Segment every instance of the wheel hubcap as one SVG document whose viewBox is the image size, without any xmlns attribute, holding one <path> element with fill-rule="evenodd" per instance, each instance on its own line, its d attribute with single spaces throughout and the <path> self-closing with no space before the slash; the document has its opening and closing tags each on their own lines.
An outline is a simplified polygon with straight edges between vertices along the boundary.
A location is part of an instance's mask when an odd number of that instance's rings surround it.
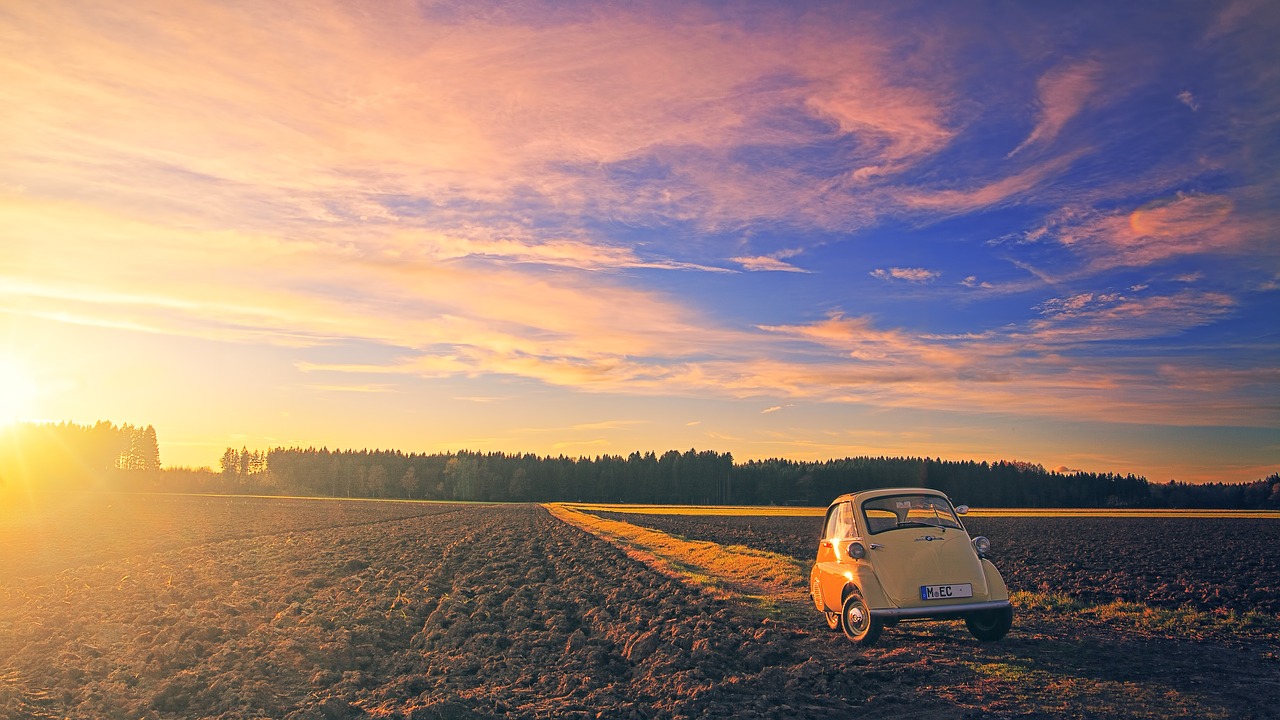
<svg viewBox="0 0 1280 720">
<path fill-rule="evenodd" d="M 866 617 L 862 607 L 859 605 L 853 605 L 848 612 L 848 622 L 850 627 L 860 629 L 863 627 Z"/>
</svg>

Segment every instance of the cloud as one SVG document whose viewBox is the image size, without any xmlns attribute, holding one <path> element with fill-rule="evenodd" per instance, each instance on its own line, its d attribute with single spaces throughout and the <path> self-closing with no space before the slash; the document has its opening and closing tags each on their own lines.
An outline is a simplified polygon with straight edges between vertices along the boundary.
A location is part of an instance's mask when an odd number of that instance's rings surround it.
<svg viewBox="0 0 1280 720">
<path fill-rule="evenodd" d="M 1037 413 L 1052 417 L 1192 419 L 1232 415 L 1244 377 L 1216 374 L 1226 392 L 1171 396 L 1147 358 L 1091 357 L 1092 344 L 1175 336 L 1233 315 L 1240 301 L 1220 293 L 1113 292 L 1074 286 L 1081 276 L 1030 256 L 1012 262 L 1063 288 L 1037 306 L 1040 315 L 1012 326 L 928 335 L 902 321 L 836 312 L 815 321 L 718 319 L 685 294 L 644 289 L 635 270 L 722 272 L 725 257 L 747 271 L 806 272 L 791 261 L 804 249 L 738 251 L 748 233 L 812 229 L 856 231 L 889 214 L 912 220 L 1004 207 L 1044 208 L 1035 191 L 1079 183 L 1069 173 L 1091 150 L 1078 147 L 1043 161 L 1037 150 L 1059 145 L 1103 89 L 1103 67 L 1092 60 L 1062 64 L 1039 77 L 1033 129 L 994 171 L 971 159 L 975 112 L 942 34 L 927 26 L 892 29 L 874 15 L 843 23 L 777 6 L 748 17 L 704 7 L 547 12 L 513 8 L 443 17 L 439 9 L 414 3 L 291 2 L 241 5 L 146 2 L 128 4 L 15 3 L 0 20 L 8 113 L 0 161 L 0 312 L 99 326 L 288 349 L 302 372 L 435 378 L 512 377 L 580 392 L 769 398 L 795 397 L 893 407 Z M 1074 204 L 1004 241 L 1029 252 L 1068 248 L 1093 272 L 1203 253 L 1241 253 L 1272 227 L 1247 214 L 1244 191 L 1175 195 L 1124 213 Z M 1116 208 L 1133 196 L 1151 197 L 1119 164 L 1104 188 L 1086 187 Z M 885 282 L 934 283 L 943 269 L 888 267 L 870 273 Z M 332 362 L 320 346 L 376 348 L 378 360 Z M 387 384 L 324 382 L 313 387 L 375 389 Z M 959 281 L 966 288 L 992 288 L 975 273 Z M 1267 416 L 1256 400 L 1234 418 Z M 1168 364 L 1206 365 L 1203 357 L 1175 357 Z"/>
<path fill-rule="evenodd" d="M 329 392 L 342 392 L 379 394 L 392 392 L 397 388 L 393 385 L 389 384 L 364 384 L 354 385 L 332 384 L 324 385 L 310 385 L 304 386 L 308 389 Z"/>
<path fill-rule="evenodd" d="M 1211 324 L 1227 317 L 1237 309 L 1238 301 L 1223 293 L 1184 290 L 1170 295 L 1135 297 L 1120 293 L 1083 293 L 1064 298 L 1055 298 L 1045 301 L 1038 308 L 1045 319 L 1029 322 L 1029 332 L 1021 336 L 1026 342 L 1038 344 L 1070 343 L 1127 340 L 1175 336 L 1190 329 Z"/>
<path fill-rule="evenodd" d="M 732 261 L 741 264 L 747 271 L 776 271 L 802 273 L 808 273 L 809 271 L 786 262 L 785 259 L 800 253 L 797 249 L 773 254 L 769 256 L 739 257 L 732 258 Z"/>
<path fill-rule="evenodd" d="M 1252 222 L 1236 213 L 1235 203 L 1229 196 L 1206 194 L 1178 194 L 1172 197 L 1149 203 L 1129 212 L 1114 213 L 1076 212 L 1061 218 L 1052 229 L 1053 237 L 1060 243 L 1085 256 L 1094 270 L 1124 266 L 1145 266 L 1177 256 L 1209 253 L 1234 253 L 1244 248 L 1256 232 Z"/>
<path fill-rule="evenodd" d="M 571 429 L 576 430 L 610 430 L 619 429 L 646 424 L 648 421 L 638 420 L 612 420 L 592 423 L 574 424 Z"/>
<path fill-rule="evenodd" d="M 1035 143 L 1048 143 L 1058 136 L 1066 124 L 1080 112 L 1097 87 L 1102 66 L 1097 62 L 1090 60 L 1057 67 L 1042 76 L 1037 84 L 1040 108 L 1040 116 L 1035 127 L 1026 139 L 1008 154 L 1009 158 Z"/>
<path fill-rule="evenodd" d="M 590 361 L 638 356 L 666 357 L 699 352 L 700 344 L 689 342 L 690 333 L 715 347 L 735 334 L 708 327 L 708 321 L 661 294 L 631 288 L 603 273 L 548 274 L 540 266 L 439 262 L 431 254 L 387 256 L 388 244 L 357 247 L 311 242 L 291 242 L 275 237 L 157 225 L 138 219 L 60 203 L 0 202 L 0 239 L 13 255 L 0 272 L 0 304 L 12 312 L 62 318 L 82 323 L 212 339 L 301 347 L 355 341 L 373 342 L 411 352 L 432 348 L 431 357 L 462 363 L 490 354 L 517 363 L 539 357 Z"/>
<path fill-rule="evenodd" d="M 13 9 L 11 24 L 42 28 L 40 40 L 17 43 L 7 55 L 6 100 L 27 110 L 6 129 L 12 146 L 25 148 L 12 167 L 25 186 L 75 185 L 120 203 L 207 222 L 291 225 L 413 224 L 426 217 L 485 224 L 514 204 L 536 212 L 560 236 L 587 212 L 633 222 L 672 217 L 704 227 L 735 227 L 760 218 L 788 218 L 801 226 L 850 227 L 875 217 L 877 199 L 844 190 L 847 177 L 868 168 L 888 178 L 946 147 L 956 133 L 947 123 L 954 99 L 937 67 L 925 74 L 900 62 L 901 53 L 917 44 L 910 33 L 883 33 L 875 16 L 856 23 L 831 23 L 814 14 L 771 23 L 767 9 L 759 24 L 729 22 L 706 8 L 556 13 L 556 20 L 510 14 L 459 14 L 444 22 L 411 3 L 385 3 L 369 13 L 342 2 L 284 3 L 265 8 L 144 2 L 126 11 L 108 6 L 30 5 Z M 797 167 L 792 150 L 830 148 Z M 744 162 L 746 152 L 764 153 L 758 161 Z"/>
<path fill-rule="evenodd" d="M 968 189 L 939 189 L 899 188 L 892 193 L 892 201 L 910 210 L 923 210 L 946 213 L 963 213 L 1003 205 L 1016 201 L 1064 171 L 1084 153 L 1075 151 L 1029 167 L 1012 175 Z"/>
<path fill-rule="evenodd" d="M 779 406 L 772 406 L 761 410 L 761 414 L 770 414 L 782 410 L 784 406 L 777 405 Z"/>
<path fill-rule="evenodd" d="M 1178 101 L 1185 105 L 1193 111 L 1197 111 L 1200 109 L 1200 105 L 1190 91 L 1184 90 L 1177 95 Z"/>
<path fill-rule="evenodd" d="M 878 329 L 869 317 L 848 317 L 840 312 L 831 312 L 825 320 L 803 325 L 759 326 L 762 330 L 837 349 L 847 357 L 859 362 L 862 369 L 892 367 L 896 370 L 908 367 L 924 368 L 944 366 L 954 367 L 969 361 L 973 358 L 956 352 L 946 343 L 922 339 L 902 330 Z"/>
<path fill-rule="evenodd" d="M 607 270 L 637 268 L 731 272 L 726 269 L 663 259 L 641 259 L 633 248 L 579 239 L 539 239 L 524 232 L 521 236 L 493 237 L 488 235 L 493 230 L 476 231 L 481 237 L 465 237 L 452 233 L 415 229 L 394 232 L 386 238 L 373 237 L 366 240 L 366 246 L 377 249 L 396 261 L 448 260 L 476 258 L 507 263 L 521 263 L 568 267 L 583 270 Z"/>
<path fill-rule="evenodd" d="M 994 289 L 994 286 L 992 283 L 984 281 L 978 281 L 977 276 L 971 275 L 964 278 L 959 284 L 969 288 Z"/>
<path fill-rule="evenodd" d="M 928 270 L 923 268 L 906 268 L 895 267 L 887 269 L 876 269 L 869 274 L 873 277 L 887 281 L 897 280 L 915 283 L 925 283 L 930 282 L 940 277 L 941 272 Z"/>
</svg>

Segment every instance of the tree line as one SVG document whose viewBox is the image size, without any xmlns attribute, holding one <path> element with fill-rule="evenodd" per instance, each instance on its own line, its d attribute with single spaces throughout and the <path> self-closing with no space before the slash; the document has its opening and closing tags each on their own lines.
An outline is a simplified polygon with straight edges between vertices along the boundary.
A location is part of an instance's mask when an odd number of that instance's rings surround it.
<svg viewBox="0 0 1280 720">
<path fill-rule="evenodd" d="M 887 486 L 924 486 L 944 491 L 959 502 L 985 507 L 1074 508 L 1199 508 L 1280 509 L 1280 473 L 1251 483 L 1231 484 L 1151 483 L 1144 477 L 1127 474 L 1047 471 L 1042 465 L 1013 461 L 953 461 L 927 458 L 860 457 L 814 462 L 774 459 L 736 463 L 731 454 L 696 450 L 579 457 L 470 452 L 409 454 L 394 450 L 330 450 L 326 448 L 278 448 L 264 452 L 228 449 L 222 459 L 221 486 L 229 492 L 470 501 L 567 501 L 613 503 L 737 505 L 823 505 L 842 493 Z"/>
<path fill-rule="evenodd" d="M 89 427 L 72 424 L 16 426 L 0 434 L 0 489 L 18 487 L 18 479 L 39 477 L 44 488 L 93 487 L 149 491 L 272 494 L 455 501 L 580 502 L 666 504 L 767 505 L 823 505 L 842 493 L 885 486 L 922 486 L 942 490 L 958 502 L 980 507 L 1080 508 L 1199 508 L 1280 509 L 1280 473 L 1247 484 L 1150 483 L 1145 477 L 1110 473 L 1060 473 L 1036 464 L 1014 461 L 955 461 L 924 457 L 856 457 L 813 462 L 777 459 L 736 462 L 730 453 L 691 450 L 574 457 L 494 452 L 406 453 L 396 450 L 331 450 L 327 448 L 275 448 L 268 451 L 226 448 L 217 469 L 161 468 L 155 429 L 100 422 Z"/>
<path fill-rule="evenodd" d="M 156 428 L 100 421 L 92 425 L 69 423 L 46 424 L 18 423 L 0 431 L 0 492 L 44 493 L 70 487 L 81 488 L 132 475 L 154 475 L 162 470 Z"/>
</svg>

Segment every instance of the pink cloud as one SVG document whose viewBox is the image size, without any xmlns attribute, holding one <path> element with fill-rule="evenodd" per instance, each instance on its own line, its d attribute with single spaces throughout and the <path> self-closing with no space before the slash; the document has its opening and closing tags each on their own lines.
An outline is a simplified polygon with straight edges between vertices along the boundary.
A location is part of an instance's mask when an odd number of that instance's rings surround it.
<svg viewBox="0 0 1280 720">
<path fill-rule="evenodd" d="M 1171 198 L 1151 203 L 1127 213 L 1100 214 L 1074 213 L 1064 218 L 1053 230 L 1057 241 L 1086 256 L 1095 270 L 1121 266 L 1144 266 L 1176 256 L 1216 252 L 1239 252 L 1257 232 L 1250 220 L 1237 214 L 1233 200 L 1224 195 L 1180 194 Z"/>
<path fill-rule="evenodd" d="M 970 275 L 963 279 L 960 284 L 966 287 L 971 288 L 992 289 L 995 287 L 992 283 L 985 281 L 979 281 L 976 276 Z"/>
<path fill-rule="evenodd" d="M 107 6 L 23 5 L 11 13 L 19 26 L 42 27 L 41 39 L 12 48 L 5 97 L 26 110 L 5 129 L 11 144 L 25 148 L 20 173 L 41 181 L 78 179 L 145 204 L 176 178 L 170 169 L 217 181 L 195 204 L 174 194 L 168 199 L 185 213 L 248 217 L 243 205 L 274 205 L 316 222 L 341 225 L 348 217 L 396 222 L 400 210 L 377 199 L 397 195 L 431 198 L 446 218 L 533 194 L 570 217 L 590 201 L 620 217 L 656 213 L 720 227 L 759 217 L 791 217 L 819 226 L 857 226 L 877 214 L 878 198 L 842 191 L 852 177 L 889 176 L 945 147 L 955 131 L 946 124 L 952 99 L 943 72 L 922 73 L 890 60 L 913 39 L 879 32 L 873 21 L 836 27 L 815 18 L 746 30 L 691 9 L 676 17 L 629 10 L 584 14 L 577 22 L 521 24 L 474 15 L 445 25 L 432 23 L 410 3 L 383 3 L 368 13 L 341 2 L 284 3 L 232 10 L 218 4 L 141 2 L 124 11 Z M 764 175 L 734 164 L 731 150 L 744 143 L 805 147 L 831 140 L 833 134 L 848 136 L 860 150 L 846 176 L 815 184 L 811 175 L 782 169 Z M 637 189 L 607 182 L 599 168 L 657 154 L 672 167 L 668 183 Z M 780 108 L 827 122 L 780 125 L 773 120 Z M 50 158 L 58 158 L 57 178 L 50 177 Z"/>
<path fill-rule="evenodd" d="M 1097 87 L 1101 66 L 1095 61 L 1085 61 L 1055 68 L 1041 77 L 1038 83 L 1040 114 L 1037 124 L 1028 137 L 1009 154 L 1010 158 L 1032 144 L 1049 142 L 1056 138 L 1066 124 L 1081 111 Z"/>
<path fill-rule="evenodd" d="M 970 189 L 948 189 L 936 190 L 902 189 L 895 190 L 892 195 L 894 201 L 908 208 L 940 211 L 953 213 L 966 212 L 999 205 L 1023 196 L 1066 169 L 1081 154 L 1077 152 L 1062 156 L 1041 164 L 1035 165 L 1013 175 Z"/>
<path fill-rule="evenodd" d="M 875 278 L 888 281 L 893 280 L 898 280 L 915 283 L 923 283 L 930 282 L 941 276 L 941 272 L 920 268 L 906 268 L 895 267 L 887 269 L 876 269 L 869 274 Z"/>
<path fill-rule="evenodd" d="M 757 256 L 755 257 L 736 257 L 731 260 L 742 265 L 747 271 L 776 271 L 802 273 L 808 273 L 809 271 L 791 264 L 777 256 Z"/>
</svg>

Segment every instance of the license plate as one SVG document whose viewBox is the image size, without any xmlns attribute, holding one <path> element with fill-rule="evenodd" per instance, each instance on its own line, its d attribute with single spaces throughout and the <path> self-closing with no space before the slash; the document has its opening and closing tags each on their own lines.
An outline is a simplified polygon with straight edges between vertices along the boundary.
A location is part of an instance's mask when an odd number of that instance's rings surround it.
<svg viewBox="0 0 1280 720">
<path fill-rule="evenodd" d="M 972 584 L 953 584 L 951 585 L 926 585 L 920 587 L 920 591 L 921 599 L 926 601 L 931 600 L 944 600 L 956 598 L 969 598 L 973 597 Z"/>
</svg>

